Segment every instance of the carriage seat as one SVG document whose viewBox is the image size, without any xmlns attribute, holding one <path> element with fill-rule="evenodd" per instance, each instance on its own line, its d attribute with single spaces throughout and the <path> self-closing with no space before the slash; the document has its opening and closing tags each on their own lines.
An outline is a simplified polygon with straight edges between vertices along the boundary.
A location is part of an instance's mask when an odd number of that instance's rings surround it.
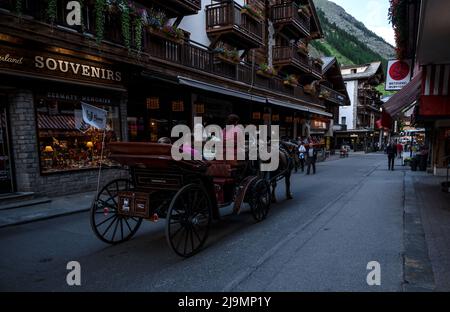
<svg viewBox="0 0 450 312">
<path fill-rule="evenodd" d="M 206 174 L 212 177 L 217 178 L 233 178 L 237 176 L 245 167 L 246 163 L 245 161 L 233 160 L 210 160 L 212 161 L 207 161 L 210 165 L 207 170 Z"/>
</svg>

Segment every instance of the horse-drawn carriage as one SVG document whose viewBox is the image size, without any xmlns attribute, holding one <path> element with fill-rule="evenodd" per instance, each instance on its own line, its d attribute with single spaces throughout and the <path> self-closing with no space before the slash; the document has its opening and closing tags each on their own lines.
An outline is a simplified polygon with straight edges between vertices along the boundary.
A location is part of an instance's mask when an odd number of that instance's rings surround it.
<svg viewBox="0 0 450 312">
<path fill-rule="evenodd" d="M 266 218 L 270 204 L 270 184 L 260 176 L 254 163 L 250 161 L 224 161 L 174 160 L 171 155 L 171 145 L 151 143 L 131 143 L 117 142 L 109 145 L 111 159 L 129 168 L 131 179 L 116 179 L 105 185 L 96 196 L 91 209 L 91 225 L 98 238 L 107 243 L 116 244 L 130 239 L 138 230 L 143 220 L 155 221 L 161 218 L 166 219 L 165 229 L 167 242 L 176 254 L 183 257 L 192 256 L 200 250 L 206 241 L 213 220 L 220 219 L 220 208 L 233 204 L 234 213 L 239 214 L 244 203 L 248 203 L 255 221 L 261 221 Z"/>
</svg>

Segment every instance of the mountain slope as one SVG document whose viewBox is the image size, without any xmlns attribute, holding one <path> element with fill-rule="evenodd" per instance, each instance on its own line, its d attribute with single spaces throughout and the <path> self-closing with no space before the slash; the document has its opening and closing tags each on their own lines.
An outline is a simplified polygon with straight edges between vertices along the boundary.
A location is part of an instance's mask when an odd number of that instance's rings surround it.
<svg viewBox="0 0 450 312">
<path fill-rule="evenodd" d="M 388 59 L 394 57 L 395 53 L 394 47 L 387 43 L 380 37 L 365 27 L 364 24 L 357 20 L 342 8 L 333 2 L 326 0 L 313 0 L 319 16 L 324 33 L 324 39 L 317 41 L 312 44 L 316 51 L 312 53 L 328 56 L 336 56 L 339 62 L 344 65 L 361 64 L 380 60 L 385 64 Z"/>
</svg>

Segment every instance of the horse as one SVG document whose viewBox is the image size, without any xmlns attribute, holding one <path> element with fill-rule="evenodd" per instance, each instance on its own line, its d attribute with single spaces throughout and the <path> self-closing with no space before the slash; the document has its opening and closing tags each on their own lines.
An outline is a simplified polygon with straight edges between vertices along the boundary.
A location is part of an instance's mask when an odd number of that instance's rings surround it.
<svg viewBox="0 0 450 312">
<path fill-rule="evenodd" d="M 279 149 L 279 163 L 278 168 L 274 171 L 261 172 L 262 177 L 268 182 L 272 189 L 271 192 L 271 202 L 277 202 L 276 195 L 275 196 L 276 191 L 277 183 L 283 179 L 285 179 L 286 197 L 289 200 L 293 198 L 291 191 L 291 185 L 290 180 L 294 166 L 294 162 L 288 151 L 286 149 L 286 145 L 283 143 L 281 143 Z"/>
</svg>

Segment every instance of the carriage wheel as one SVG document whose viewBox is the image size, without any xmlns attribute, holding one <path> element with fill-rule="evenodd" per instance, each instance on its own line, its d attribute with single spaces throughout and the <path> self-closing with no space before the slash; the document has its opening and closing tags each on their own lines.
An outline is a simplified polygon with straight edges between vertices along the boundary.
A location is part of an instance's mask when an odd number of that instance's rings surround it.
<svg viewBox="0 0 450 312">
<path fill-rule="evenodd" d="M 252 214 L 254 218 L 257 222 L 263 221 L 267 216 L 269 210 L 270 204 L 270 188 L 267 182 L 262 179 L 258 179 L 253 185 L 251 189 L 250 199 L 249 202 L 251 209 Z"/>
<path fill-rule="evenodd" d="M 166 236 L 168 243 L 177 255 L 184 257 L 190 257 L 199 251 L 204 244 L 207 238 L 212 218 L 211 216 L 212 210 L 212 206 L 211 201 L 205 189 L 197 184 L 189 184 L 180 189 L 173 198 L 168 211 L 166 229 Z"/>
<path fill-rule="evenodd" d="M 116 179 L 109 183 L 104 187 L 100 191 L 95 199 L 91 208 L 91 214 L 90 219 L 92 228 L 97 237 L 104 242 L 111 244 L 117 244 L 128 240 L 136 233 L 140 226 L 143 218 L 133 217 L 129 217 L 118 214 L 118 192 L 133 189 L 132 181 L 125 179 Z"/>
</svg>

